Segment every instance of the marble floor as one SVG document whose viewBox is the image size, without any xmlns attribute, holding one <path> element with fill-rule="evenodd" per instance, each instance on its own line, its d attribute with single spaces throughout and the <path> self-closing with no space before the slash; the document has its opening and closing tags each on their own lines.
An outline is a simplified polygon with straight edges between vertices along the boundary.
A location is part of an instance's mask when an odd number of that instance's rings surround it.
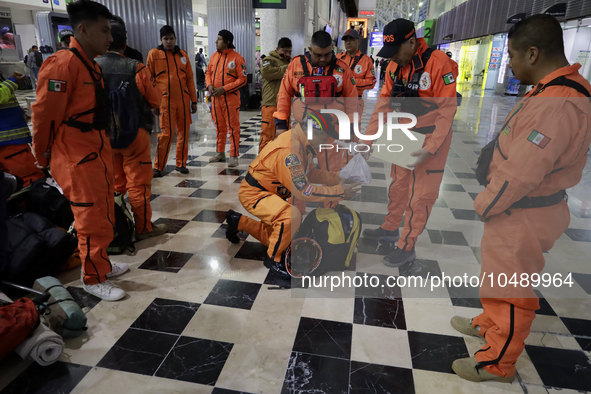
<svg viewBox="0 0 591 394">
<path fill-rule="evenodd" d="M 189 174 L 174 172 L 173 153 L 165 177 L 153 180 L 153 221 L 169 224 L 168 234 L 136 243 L 136 253 L 111 257 L 113 261 L 129 263 L 132 271 L 113 280 L 129 293 L 123 301 L 108 303 L 83 293 L 78 270 L 63 272 L 59 277 L 86 311 L 89 329 L 77 338 L 68 340 L 60 361 L 46 368 L 23 361 L 13 354 L 0 363 L 0 393 L 110 393 L 270 393 L 372 393 L 421 394 L 574 393 L 591 391 L 591 164 L 587 165 L 581 184 L 569 191 L 571 226 L 546 256 L 548 273 L 573 273 L 574 284 L 568 288 L 538 290 L 542 301 L 525 348 L 517 363 L 517 378 L 512 384 L 467 382 L 451 372 L 452 360 L 474 354 L 484 343 L 455 331 L 448 322 L 453 315 L 473 317 L 482 311 L 477 289 L 461 291 L 445 287 L 432 292 L 406 288 L 381 290 L 344 288 L 332 293 L 323 289 L 283 290 L 262 264 L 265 247 L 246 234 L 238 245 L 224 239 L 225 215 L 230 208 L 246 214 L 236 197 L 240 183 L 258 152 L 260 113 L 241 112 L 240 165 L 229 170 L 225 163 L 208 163 L 214 153 L 215 130 L 205 104 L 199 104 L 199 117 L 191 131 Z M 481 189 L 473 175 L 479 149 L 486 144 L 514 104 L 514 98 L 465 99 L 454 121 L 454 136 L 437 202 L 417 245 L 417 263 L 392 269 L 383 265 L 381 254 L 389 249 L 360 241 L 351 271 L 345 273 L 352 277 L 370 274 L 378 277 L 445 274 L 477 276 L 480 271 L 480 244 L 483 228 L 473 209 L 473 200 Z M 364 228 L 374 228 L 383 223 L 388 204 L 389 166 L 372 157 L 370 161 L 373 180 L 354 201 L 343 203 L 361 213 Z"/>
</svg>

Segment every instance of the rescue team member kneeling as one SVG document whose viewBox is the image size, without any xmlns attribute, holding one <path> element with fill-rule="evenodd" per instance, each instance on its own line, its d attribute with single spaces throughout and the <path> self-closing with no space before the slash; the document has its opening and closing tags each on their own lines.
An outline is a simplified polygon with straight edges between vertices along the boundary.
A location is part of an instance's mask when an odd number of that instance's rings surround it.
<svg viewBox="0 0 591 394">
<path fill-rule="evenodd" d="M 197 112 L 197 98 L 193 72 L 187 53 L 176 45 L 176 34 L 171 26 L 165 25 L 160 30 L 160 37 L 162 44 L 148 53 L 147 66 L 163 94 L 161 105 L 160 124 L 161 132 L 158 136 L 158 141 L 154 166 L 154 177 L 160 177 L 168 159 L 170 149 L 175 131 L 177 136 L 176 149 L 176 170 L 183 174 L 190 173 L 186 167 L 188 152 L 188 146 L 189 130 L 192 123 L 191 114 Z"/>
<path fill-rule="evenodd" d="M 216 127 L 217 153 L 208 161 L 213 162 L 225 161 L 225 151 L 228 129 L 230 133 L 230 160 L 227 166 L 234 167 L 238 165 L 240 134 L 240 88 L 247 84 L 247 74 L 244 58 L 234 50 L 233 39 L 233 34 L 226 30 L 220 30 L 216 42 L 216 51 L 211 57 L 206 73 L 206 82 L 207 88 L 212 98 L 212 117 Z"/>
<path fill-rule="evenodd" d="M 119 300 L 125 296 L 125 291 L 110 282 L 109 278 L 122 274 L 128 269 L 126 265 L 111 263 L 106 251 L 114 236 L 114 197 L 113 156 L 107 130 L 109 123 L 109 105 L 100 68 L 93 59 L 107 52 L 112 41 L 110 21 L 113 17 L 105 6 L 88 0 L 81 0 L 67 5 L 68 14 L 74 33 L 69 50 L 60 50 L 45 60 L 39 74 L 36 102 L 33 106 L 33 147 L 39 166 L 51 165 L 51 173 L 63 190 L 63 194 L 70 202 L 74 216 L 82 267 L 83 288 L 89 293 L 107 301 Z"/>
<path fill-rule="evenodd" d="M 398 19 L 389 23 L 384 30 L 384 45 L 378 56 L 391 59 L 379 99 L 365 134 L 375 134 L 378 128 L 378 113 L 391 112 L 387 98 L 392 97 L 395 104 L 402 103 L 396 97 L 412 98 L 403 102 L 420 105 L 402 112 L 410 112 L 417 116 L 417 124 L 413 131 L 426 135 L 423 147 L 410 155 L 417 158 L 410 169 L 392 164 L 389 194 L 388 213 L 382 226 L 376 229 L 367 229 L 362 232 L 364 237 L 393 242 L 398 241 L 397 248 L 390 254 L 384 257 L 384 264 L 391 267 L 397 267 L 415 260 L 415 244 L 418 236 L 422 233 L 438 195 L 452 138 L 452 123 L 457 108 L 456 85 L 449 59 L 444 52 L 430 49 L 423 38 L 417 38 L 413 22 L 403 19 Z M 402 234 L 398 233 L 403 214 L 406 218 Z M 428 103 L 432 108 L 422 106 L 423 102 Z M 374 141 L 364 141 L 370 146 Z"/>
<path fill-rule="evenodd" d="M 125 27 L 115 20 L 111 22 L 112 41 L 109 53 L 98 57 L 96 61 L 101 67 L 106 88 L 111 92 L 120 92 L 120 100 L 112 104 L 113 117 L 117 119 L 115 127 L 109 130 L 114 162 L 115 191 L 125 195 L 129 190 L 129 201 L 133 212 L 135 227 L 135 237 L 138 241 L 165 233 L 168 229 L 166 224 L 153 225 L 151 221 L 152 213 L 150 198 L 153 173 L 151 159 L 149 135 L 146 129 L 151 123 L 152 114 L 150 107 L 159 111 L 162 93 L 155 84 L 148 69 L 141 62 L 124 56 L 127 40 Z"/>
<path fill-rule="evenodd" d="M 516 24 L 508 34 L 509 65 L 522 85 L 536 85 L 511 112 L 496 139 L 482 151 L 477 172 L 481 182 L 486 184 L 486 189 L 475 198 L 474 207 L 484 224 L 482 243 L 482 272 L 488 273 L 479 291 L 484 312 L 473 319 L 454 316 L 452 326 L 464 334 L 485 338 L 487 344 L 472 357 L 454 361 L 452 368 L 459 376 L 472 381 L 496 380 L 503 382 L 513 381 L 516 373 L 515 365 L 525 346 L 524 342 L 529 335 L 532 323 L 540 306 L 538 297 L 529 284 L 501 287 L 495 283 L 492 288 L 488 275 L 493 274 L 497 283 L 498 274 L 505 274 L 509 278 L 540 273 L 545 265 L 544 251 L 548 251 L 568 227 L 570 219 L 565 190 L 578 184 L 587 161 L 587 153 L 591 143 L 591 104 L 589 100 L 591 85 L 579 72 L 581 64 L 570 65 L 564 54 L 563 32 L 560 24 L 554 17 L 547 15 L 535 15 Z"/>
<path fill-rule="evenodd" d="M 239 199 L 245 209 L 261 221 L 255 220 L 230 210 L 227 216 L 228 227 L 226 237 L 233 243 L 239 243 L 237 231 L 244 231 L 253 236 L 269 249 L 264 264 L 276 274 L 286 278 L 290 277 L 286 270 L 283 253 L 291 243 L 291 238 L 301 223 L 301 215 L 299 210 L 286 201 L 292 194 L 300 201 L 320 201 L 351 199 L 360 189 L 358 184 L 345 184 L 339 177 L 339 172 L 330 172 L 316 169 L 311 159 L 316 156 L 321 144 L 327 143 L 329 137 L 338 138 L 338 134 L 332 125 L 328 131 L 314 129 L 313 138 L 309 140 L 299 124 L 291 130 L 282 134 L 268 144 L 249 166 L 249 171 L 240 186 Z M 313 185 L 309 182 L 330 185 L 326 186 Z"/>
</svg>

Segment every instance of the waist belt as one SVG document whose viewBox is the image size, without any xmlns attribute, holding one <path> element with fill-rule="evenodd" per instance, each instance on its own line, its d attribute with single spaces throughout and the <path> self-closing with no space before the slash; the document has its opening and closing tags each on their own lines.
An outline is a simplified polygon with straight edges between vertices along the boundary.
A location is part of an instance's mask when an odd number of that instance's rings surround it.
<svg viewBox="0 0 591 394">
<path fill-rule="evenodd" d="M 567 197 L 566 190 L 562 190 L 554 194 L 548 196 L 532 197 L 523 197 L 522 199 L 511 205 L 509 209 L 517 209 L 536 208 L 552 206 L 558 204 Z"/>
<path fill-rule="evenodd" d="M 432 134 L 436 128 L 433 124 L 432 126 L 428 126 L 420 128 L 415 128 L 411 130 L 420 134 L 426 135 L 427 134 Z"/>
<path fill-rule="evenodd" d="M 247 173 L 247 175 L 245 177 L 246 182 L 251 186 L 256 187 L 263 191 L 267 191 L 267 189 L 266 189 L 249 173 Z"/>
</svg>

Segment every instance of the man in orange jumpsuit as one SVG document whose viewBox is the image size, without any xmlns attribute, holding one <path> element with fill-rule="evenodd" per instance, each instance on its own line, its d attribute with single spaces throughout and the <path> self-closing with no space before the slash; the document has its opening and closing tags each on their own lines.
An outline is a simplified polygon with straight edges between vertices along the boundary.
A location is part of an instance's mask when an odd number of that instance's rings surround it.
<svg viewBox="0 0 591 394">
<path fill-rule="evenodd" d="M 85 291 L 107 301 L 114 301 L 125 297 L 125 291 L 110 282 L 108 278 L 119 275 L 129 269 L 123 264 L 111 264 L 106 249 L 113 240 L 114 212 L 114 197 L 113 156 L 108 134 L 109 105 L 100 68 L 93 59 L 107 52 L 112 39 L 110 32 L 112 15 L 106 7 L 91 1 L 78 1 L 68 5 L 67 9 L 74 33 L 69 50 L 58 51 L 44 62 L 39 75 L 36 102 L 33 106 L 33 147 L 39 166 L 51 165 L 51 173 L 70 202 L 74 216 L 82 265 L 82 277 Z"/>
<path fill-rule="evenodd" d="M 147 66 L 163 94 L 161 105 L 160 124 L 161 132 L 158 136 L 158 141 L 154 166 L 154 177 L 160 177 L 168 159 L 171 144 L 175 131 L 177 136 L 176 149 L 176 170 L 185 175 L 189 172 L 186 166 L 188 153 L 189 131 L 192 123 L 191 114 L 197 112 L 197 97 L 191 62 L 186 52 L 176 45 L 176 34 L 171 26 L 165 25 L 160 30 L 161 45 L 149 52 L 147 60 Z"/>
<path fill-rule="evenodd" d="M 340 181 L 338 171 L 332 172 L 316 169 L 311 159 L 316 156 L 321 144 L 326 144 L 329 139 L 329 132 L 332 138 L 338 138 L 338 134 L 334 128 L 327 131 L 315 129 L 313 138 L 309 140 L 299 124 L 291 130 L 282 134 L 272 141 L 266 147 L 249 166 L 249 171 L 242 183 L 239 192 L 240 202 L 247 211 L 261 220 L 255 220 L 230 210 L 227 217 L 228 224 L 227 239 L 234 243 L 239 243 L 237 231 L 245 231 L 257 239 L 268 248 L 267 256 L 264 265 L 280 276 L 289 277 L 286 271 L 283 253 L 291 243 L 291 236 L 298 230 L 301 220 L 301 215 L 298 209 L 294 209 L 286 200 L 293 194 L 298 200 L 316 202 L 350 199 L 357 193 L 359 184 L 346 184 Z M 329 185 L 327 186 L 313 185 L 309 182 Z"/>
<path fill-rule="evenodd" d="M 262 115 L 259 152 L 266 146 L 266 144 L 275 138 L 276 127 L 274 121 L 273 115 L 277 109 L 277 98 L 281 85 L 281 81 L 286 71 L 291 59 L 292 43 L 289 38 L 284 37 L 279 40 L 276 50 L 270 52 L 268 56 L 262 61 L 261 73 L 263 80 L 262 103 Z"/>
<path fill-rule="evenodd" d="M 515 376 L 515 364 L 522 351 L 540 302 L 529 283 L 499 287 L 497 279 L 500 273 L 510 278 L 515 274 L 519 282 L 524 275 L 540 274 L 546 263 L 542 251 L 548 251 L 568 227 L 570 218 L 565 189 L 574 187 L 581 179 L 591 141 L 591 105 L 589 101 L 591 86 L 579 72 L 581 64 L 570 65 L 564 54 L 563 34 L 560 23 L 552 16 L 540 14 L 521 21 L 512 28 L 508 35 L 509 65 L 522 85 L 536 85 L 513 110 L 505 122 L 496 141 L 491 161 L 479 163 L 478 173 L 485 176 L 486 189 L 478 195 L 474 202 L 475 210 L 485 223 L 482 241 L 482 260 L 483 284 L 479 291 L 484 312 L 472 320 L 455 316 L 452 320 L 452 326 L 465 334 L 483 337 L 488 343 L 471 358 L 455 360 L 452 367 L 459 376 L 472 381 L 496 380 L 509 383 Z"/>
<path fill-rule="evenodd" d="M 354 113 L 358 111 L 357 101 L 349 98 L 358 97 L 355 81 L 347 63 L 337 58 L 332 49 L 333 42 L 329 32 L 319 31 L 313 34 L 308 54 L 298 56 L 292 59 L 283 78 L 277 101 L 277 111 L 274 115 L 278 135 L 287 130 L 289 126 L 289 118 L 291 111 L 292 99 L 300 96 L 300 79 L 305 76 L 334 76 L 338 83 L 335 93 L 336 98 L 344 97 L 344 105 L 331 104 L 329 108 L 340 110 L 348 114 L 352 123 L 354 119 Z M 328 171 L 341 171 L 343 163 L 343 152 L 335 149 L 326 149 L 319 155 L 318 162 L 321 169 Z M 294 203 L 304 214 L 306 204 L 296 199 Z M 331 202 L 325 202 L 325 207 L 331 207 Z M 328 144 L 333 144 L 334 140 L 330 138 Z M 318 108 L 324 108 L 323 104 Z M 337 201 L 333 201 L 336 206 Z"/>
<path fill-rule="evenodd" d="M 345 44 L 346 52 L 339 53 L 336 57 L 348 64 L 353 75 L 359 98 L 358 121 L 359 125 L 364 112 L 365 103 L 364 105 L 363 92 L 366 90 L 372 90 L 376 82 L 374 66 L 372 59 L 359 50 L 359 45 L 360 39 L 359 32 L 353 29 L 348 29 L 343 38 Z M 351 152 L 345 152 L 344 157 L 346 164 L 354 156 Z"/>
<path fill-rule="evenodd" d="M 115 191 L 124 196 L 129 190 L 129 200 L 134 217 L 135 227 L 135 237 L 138 241 L 165 233 L 168 229 L 166 224 L 153 225 L 151 221 L 152 212 L 150 200 L 151 192 L 152 171 L 149 135 L 146 129 L 151 123 L 152 112 L 151 108 L 159 112 L 162 96 L 161 91 L 155 84 L 148 69 L 141 62 L 124 56 L 127 38 L 125 28 L 116 21 L 111 21 L 111 31 L 113 40 L 108 54 L 99 56 L 96 60 L 101 68 L 107 90 L 112 91 L 119 89 L 122 84 L 127 84 L 125 88 L 130 105 L 116 108 L 113 115 L 120 119 L 133 119 L 137 122 L 135 130 L 110 130 L 111 143 L 113 150 L 115 185 Z"/>
<path fill-rule="evenodd" d="M 14 92 L 18 88 L 18 84 L 23 82 L 26 77 L 22 74 L 14 72 L 11 77 L 5 80 L 0 73 L 0 171 L 9 173 L 23 180 L 23 185 L 28 186 L 35 180 L 45 177 L 44 172 L 35 165 L 35 159 L 30 148 L 29 144 L 32 140 L 30 131 L 22 109 L 19 104 Z"/>
<path fill-rule="evenodd" d="M 216 127 L 217 153 L 208 161 L 213 162 L 225 161 L 225 150 L 228 131 L 230 139 L 230 158 L 228 166 L 233 167 L 238 165 L 240 134 L 240 88 L 247 84 L 247 72 L 244 59 L 240 54 L 236 52 L 233 43 L 233 34 L 226 30 L 220 30 L 216 42 L 216 51 L 211 57 L 206 73 L 206 85 L 212 100 L 211 114 Z"/>
<path fill-rule="evenodd" d="M 410 154 L 418 159 L 410 166 L 412 170 L 396 165 L 392 166 L 391 174 L 392 182 L 389 188 L 388 214 L 383 225 L 376 229 L 365 229 L 362 235 L 367 238 L 394 242 L 398 241 L 397 248 L 390 254 L 384 257 L 384 265 L 397 267 L 415 260 L 415 245 L 417 238 L 423 231 L 434 203 L 437 198 L 452 137 L 452 124 L 457 106 L 456 95 L 456 85 L 449 59 L 444 52 L 430 49 L 423 38 L 417 39 L 413 22 L 403 19 L 398 19 L 386 25 L 384 32 L 384 46 L 377 56 L 392 59 L 386 71 L 386 78 L 375 109 L 365 134 L 375 134 L 378 127 L 378 113 L 390 112 L 389 101 L 390 96 L 409 97 L 411 101 L 422 97 L 439 108 L 417 117 L 417 124 L 413 131 L 427 135 L 422 149 Z M 401 236 L 398 231 L 404 213 L 406 218 Z"/>
</svg>

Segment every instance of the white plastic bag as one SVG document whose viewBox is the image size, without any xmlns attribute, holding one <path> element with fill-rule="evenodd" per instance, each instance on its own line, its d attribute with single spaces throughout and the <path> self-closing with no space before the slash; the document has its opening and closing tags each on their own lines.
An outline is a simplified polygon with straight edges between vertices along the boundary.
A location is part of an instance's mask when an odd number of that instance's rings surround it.
<svg viewBox="0 0 591 394">
<path fill-rule="evenodd" d="M 356 154 L 340 172 L 340 178 L 344 179 L 350 183 L 355 183 L 370 184 L 372 179 L 370 168 L 365 160 L 361 154 Z"/>
</svg>

